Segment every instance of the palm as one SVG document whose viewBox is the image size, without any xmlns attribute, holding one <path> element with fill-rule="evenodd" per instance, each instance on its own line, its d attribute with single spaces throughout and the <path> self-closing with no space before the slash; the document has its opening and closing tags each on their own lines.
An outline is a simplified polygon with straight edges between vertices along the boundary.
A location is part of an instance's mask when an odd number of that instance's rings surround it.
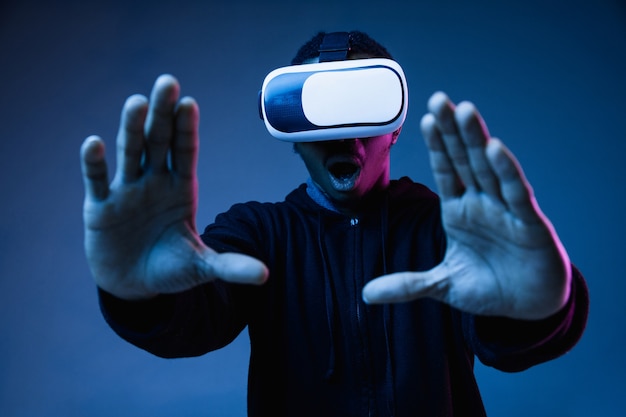
<svg viewBox="0 0 626 417">
<path fill-rule="evenodd" d="M 490 139 L 482 121 L 473 107 L 466 102 L 455 109 L 444 94 L 433 96 L 430 103 L 431 113 L 424 117 L 422 126 L 431 157 L 431 163 L 442 201 L 442 218 L 448 241 L 448 246 L 443 262 L 431 271 L 415 273 L 398 273 L 372 282 L 365 291 L 366 297 L 376 302 L 408 300 L 425 296 L 436 298 L 462 310 L 477 314 L 500 315 L 518 318 L 540 318 L 552 313 L 563 303 L 569 278 L 568 259 L 552 227 L 537 205 L 530 187 L 512 154 L 497 139 Z"/>
<path fill-rule="evenodd" d="M 186 247 L 199 247 L 193 224 L 194 207 L 193 196 L 193 187 L 185 181 L 174 181 L 166 175 L 152 175 L 131 184 L 121 184 L 115 180 L 108 198 L 104 201 L 86 201 L 84 211 L 86 252 L 90 263 L 115 266 L 115 273 L 123 277 L 124 282 L 131 282 L 138 277 L 149 277 L 149 281 L 142 282 L 147 292 L 157 292 L 175 284 L 170 284 L 173 280 L 178 281 L 190 273 L 185 271 L 193 266 L 185 252 Z M 114 272 L 106 270 L 99 272 L 108 275 Z M 110 247 L 117 247 L 114 252 Z"/>
<path fill-rule="evenodd" d="M 534 299 L 545 283 L 543 281 L 545 276 L 561 276 L 563 272 L 563 264 L 549 228 L 538 217 L 536 223 L 529 224 L 512 215 L 504 206 L 485 195 L 471 192 L 466 194 L 460 198 L 447 201 L 442 204 L 444 226 L 448 237 L 448 249 L 445 256 L 444 264 L 451 267 L 445 274 L 454 276 L 454 284 L 450 287 L 452 291 L 444 296 L 445 300 L 463 310 L 479 314 L 516 315 L 515 310 L 519 304 L 538 303 Z"/>
</svg>

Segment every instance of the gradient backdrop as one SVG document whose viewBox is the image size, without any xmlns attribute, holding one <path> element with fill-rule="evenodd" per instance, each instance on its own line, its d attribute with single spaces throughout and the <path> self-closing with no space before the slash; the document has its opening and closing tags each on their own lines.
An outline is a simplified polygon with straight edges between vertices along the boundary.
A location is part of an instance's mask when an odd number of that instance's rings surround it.
<svg viewBox="0 0 626 417">
<path fill-rule="evenodd" d="M 490 416 L 625 416 L 626 290 L 625 223 L 626 133 L 626 7 L 623 0 L 429 1 L 202 1 L 170 1 L 44 2 L 3 0 L 0 6 L 0 199 L 0 417 L 98 417 L 245 416 L 248 334 L 221 351 L 193 359 L 165 360 L 154 357 L 118 339 L 102 320 L 82 249 L 82 185 L 78 158 L 81 141 L 92 133 L 105 137 L 111 157 L 120 110 L 125 97 L 136 92 L 147 94 L 158 74 L 169 72 L 179 77 L 183 94 L 195 96 L 201 107 L 201 131 L 199 228 L 203 228 L 215 215 L 239 200 L 278 200 L 307 177 L 306 172 L 289 145 L 270 138 L 257 114 L 257 92 L 266 73 L 287 63 L 300 45 L 319 30 L 364 30 L 388 46 L 407 74 L 411 91 L 409 117 L 392 157 L 392 176 L 407 175 L 433 186 L 418 126 L 427 98 L 436 90 L 444 90 L 455 100 L 470 99 L 478 105 L 494 136 L 501 137 L 517 155 L 533 185 L 540 205 L 555 225 L 572 258 L 586 276 L 591 292 L 591 315 L 582 341 L 564 357 L 519 374 L 505 374 L 477 365 L 477 374 Z"/>
</svg>

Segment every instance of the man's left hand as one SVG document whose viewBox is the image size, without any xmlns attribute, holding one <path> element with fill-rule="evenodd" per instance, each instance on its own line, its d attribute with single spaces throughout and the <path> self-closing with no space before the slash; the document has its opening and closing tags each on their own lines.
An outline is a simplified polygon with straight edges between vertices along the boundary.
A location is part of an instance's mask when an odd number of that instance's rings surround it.
<svg viewBox="0 0 626 417">
<path fill-rule="evenodd" d="M 552 225 L 539 208 L 532 189 L 515 157 L 499 139 L 491 138 L 482 118 L 472 103 L 462 102 L 455 106 L 444 93 L 437 92 L 428 101 L 428 112 L 422 119 L 422 132 L 429 152 L 432 169 L 441 200 L 442 219 L 447 238 L 447 250 L 442 262 L 430 271 L 392 273 L 378 278 L 365 285 L 362 297 L 369 303 L 403 302 L 425 297 L 437 299 L 459 309 L 473 314 L 502 316 L 519 319 L 541 319 L 555 313 L 565 305 L 569 296 L 571 273 L 569 258 Z"/>
</svg>

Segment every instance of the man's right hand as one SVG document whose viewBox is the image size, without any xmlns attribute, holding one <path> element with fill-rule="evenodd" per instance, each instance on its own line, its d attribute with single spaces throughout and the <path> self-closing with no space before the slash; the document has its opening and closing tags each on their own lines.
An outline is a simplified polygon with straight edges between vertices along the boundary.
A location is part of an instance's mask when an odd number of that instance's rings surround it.
<svg viewBox="0 0 626 417">
<path fill-rule="evenodd" d="M 135 95 L 128 98 L 123 108 L 117 140 L 117 166 L 114 180 L 109 184 L 102 140 L 95 136 L 88 137 L 81 147 L 81 163 L 85 188 L 84 215 L 86 256 L 96 284 L 104 290 L 120 298 L 129 300 L 150 298 L 158 294 L 179 292 L 216 279 L 239 283 L 262 284 L 269 275 L 265 265 L 256 259 L 243 255 L 231 253 L 218 254 L 202 243 L 195 226 L 195 217 L 197 205 L 197 184 L 196 169 L 198 150 L 198 127 L 199 111 L 195 100 L 186 96 L 179 101 L 180 88 L 177 80 L 169 75 L 162 75 L 156 80 L 149 102 L 145 96 Z"/>
</svg>

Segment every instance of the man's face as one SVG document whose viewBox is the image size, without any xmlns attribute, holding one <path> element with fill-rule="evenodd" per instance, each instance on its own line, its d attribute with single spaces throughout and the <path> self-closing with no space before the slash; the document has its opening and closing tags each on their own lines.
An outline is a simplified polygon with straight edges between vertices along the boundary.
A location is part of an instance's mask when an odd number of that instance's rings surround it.
<svg viewBox="0 0 626 417">
<path fill-rule="evenodd" d="M 390 133 L 385 135 L 366 138 L 313 142 L 304 142 L 296 143 L 294 148 L 301 156 L 312 179 L 340 210 L 345 209 L 349 211 L 357 207 L 360 201 L 372 191 L 383 189 L 389 184 L 390 152 L 391 147 L 396 140 L 397 134 Z"/>
<path fill-rule="evenodd" d="M 396 132 L 374 137 L 327 141 L 295 143 L 294 148 L 300 155 L 303 160 L 311 178 L 321 189 L 339 210 L 351 211 L 358 208 L 359 204 L 370 192 L 386 188 L 389 183 L 390 161 L 390 149 L 397 139 L 400 129 Z M 371 58 L 368 54 L 350 54 L 349 59 L 358 59 Z M 309 63 L 320 62 L 318 57 L 304 62 Z"/>
</svg>

